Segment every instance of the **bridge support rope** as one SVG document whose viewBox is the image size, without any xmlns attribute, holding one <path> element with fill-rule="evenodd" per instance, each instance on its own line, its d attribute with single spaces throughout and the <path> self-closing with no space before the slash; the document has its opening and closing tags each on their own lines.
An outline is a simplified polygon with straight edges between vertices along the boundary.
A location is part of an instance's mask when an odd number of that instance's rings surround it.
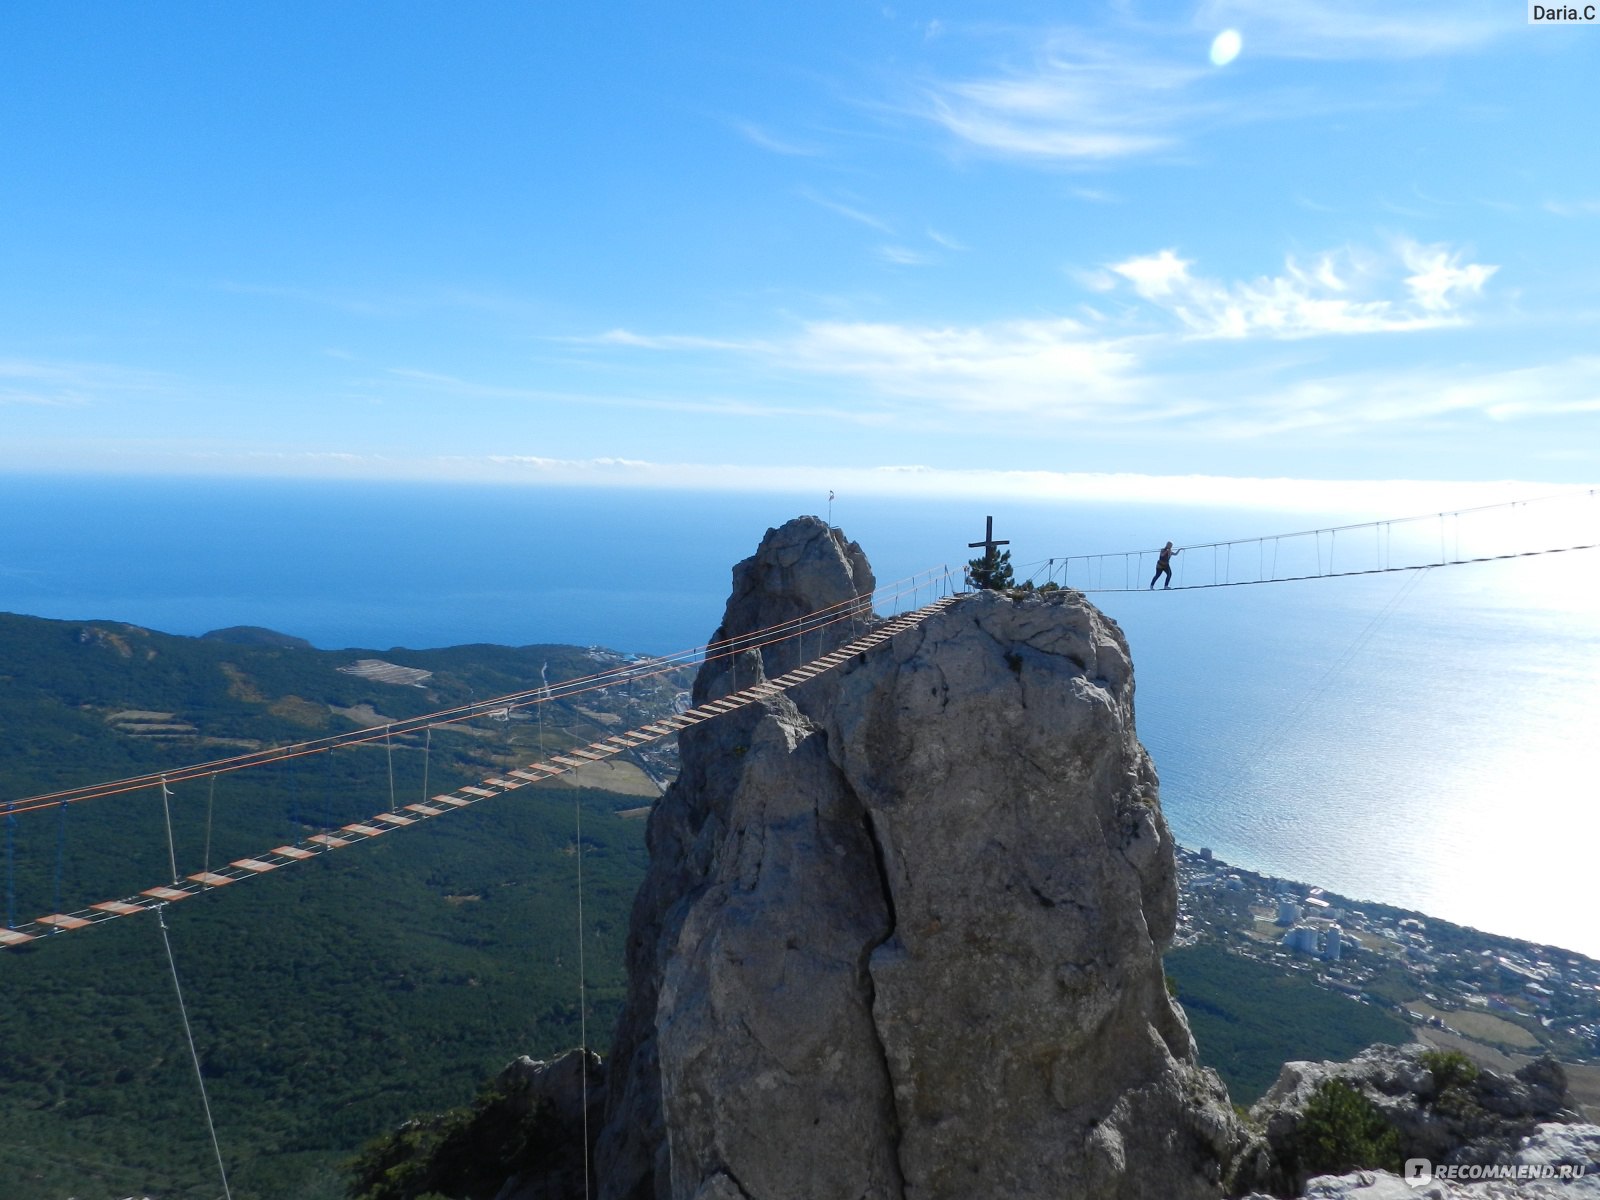
<svg viewBox="0 0 1600 1200">
<path fill-rule="evenodd" d="M 213 1147 L 226 1200 L 231 1200 L 231 1193 L 204 1082 L 203 1073 L 182 993 L 164 914 L 165 905 L 161 904 L 155 909 L 173 980 L 183 1027 L 199 1087 L 207 1127 Z"/>
</svg>

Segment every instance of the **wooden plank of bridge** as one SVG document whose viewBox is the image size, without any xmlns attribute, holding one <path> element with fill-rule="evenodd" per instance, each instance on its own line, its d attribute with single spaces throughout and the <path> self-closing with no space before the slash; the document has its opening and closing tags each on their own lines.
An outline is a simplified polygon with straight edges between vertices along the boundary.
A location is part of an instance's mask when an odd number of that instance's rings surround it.
<svg viewBox="0 0 1600 1200">
<path fill-rule="evenodd" d="M 91 905 L 90 908 L 118 916 L 132 915 L 146 910 L 141 906 L 121 901 L 106 901 Z"/>
<path fill-rule="evenodd" d="M 39 917 L 37 923 L 51 926 L 65 930 L 81 928 L 90 924 L 89 920 L 65 914 L 58 913 Z"/>
<path fill-rule="evenodd" d="M 464 786 L 456 790 L 475 797 L 489 798 L 527 783 L 545 780 L 649 742 L 808 681 L 893 637 L 958 600 L 953 594 L 882 625 L 870 633 L 789 672 L 668 718 L 566 752 L 573 757 L 551 756 L 551 760 L 505 771 L 511 779 L 495 776 L 482 780 L 483 786 Z M 307 839 L 329 850 L 418 822 L 418 818 L 439 816 L 452 809 L 471 805 L 474 801 L 446 793 L 403 807 L 415 817 L 395 812 L 377 813 L 369 823 L 355 823 L 341 827 L 352 839 L 319 832 Z M 144 911 L 155 904 L 130 901 L 106 901 L 89 907 L 105 916 L 87 918 L 70 914 L 52 914 L 36 923 L 56 929 L 75 929 L 102 919 Z M 140 893 L 154 901 L 176 901 L 197 894 L 199 890 L 160 886 Z M 220 887 L 245 877 L 205 871 L 187 877 L 192 884 Z M 287 863 L 244 858 L 229 864 L 240 871 L 261 875 Z M 276 848 L 272 853 L 292 862 L 314 857 L 320 852 L 287 845 Z M 37 940 L 37 933 L 0 929 L 0 947 Z"/>
</svg>

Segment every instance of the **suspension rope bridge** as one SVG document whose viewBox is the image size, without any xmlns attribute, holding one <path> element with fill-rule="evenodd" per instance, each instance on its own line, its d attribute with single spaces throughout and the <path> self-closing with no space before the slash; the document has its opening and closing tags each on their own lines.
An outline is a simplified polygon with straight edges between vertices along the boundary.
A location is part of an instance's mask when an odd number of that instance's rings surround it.
<svg viewBox="0 0 1600 1200">
<path fill-rule="evenodd" d="M 151 787 L 151 778 L 162 796 L 172 880 L 130 896 L 102 901 L 73 912 L 56 912 L 0 930 L 0 946 L 19 946 L 44 935 L 75 930 L 146 911 L 351 846 L 545 780 L 563 776 L 676 734 L 681 730 L 791 690 L 914 627 L 951 604 L 961 594 L 950 590 L 946 571 L 944 596 L 872 627 L 870 631 L 784 673 L 671 716 L 430 797 L 401 807 L 394 804 L 368 819 L 318 831 L 297 844 L 289 844 L 185 876 L 179 875 L 167 801 L 170 779 L 200 777 L 362 741 L 377 741 L 382 735 L 329 739 L 228 761 L 227 768 L 214 764 L 29 798 L 16 804 L 14 812 L 28 812 Z M 874 596 L 858 597 L 797 619 L 700 648 L 702 661 L 721 659 L 776 644 L 847 621 L 866 622 Z M 640 674 L 626 666 L 555 686 L 471 706 L 480 716 L 486 707 L 527 706 L 585 691 Z M 895 599 L 937 587 L 942 567 L 890 586 L 887 597 Z M 462 720 L 458 710 L 415 720 L 436 725 Z M 645 674 L 658 675 L 673 668 L 658 666 Z"/>
<path fill-rule="evenodd" d="M 1587 489 L 1434 513 L 1182 546 L 1172 554 L 1178 577 L 1161 590 L 1199 590 L 1398 573 L 1600 549 L 1600 538 L 1534 548 L 1488 548 L 1482 553 L 1462 552 L 1462 519 L 1587 500 L 1591 518 L 1600 512 L 1600 489 Z M 1087 594 L 1143 592 L 1154 586 L 1154 573 L 1148 583 L 1145 574 L 1162 553 L 1154 548 L 1103 553 L 1055 556 L 1020 566 L 1030 584 L 1069 587 Z M 1394 537 L 1396 529 L 1414 533 L 1408 548 L 1403 538 L 1398 562 Z M 1432 552 L 1436 524 L 1438 552 Z"/>
</svg>

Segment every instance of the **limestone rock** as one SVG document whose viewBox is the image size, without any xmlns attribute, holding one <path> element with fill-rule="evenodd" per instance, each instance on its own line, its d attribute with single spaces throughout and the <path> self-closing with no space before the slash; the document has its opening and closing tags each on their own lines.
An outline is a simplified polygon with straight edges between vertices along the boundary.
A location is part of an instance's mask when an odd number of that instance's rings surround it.
<svg viewBox="0 0 1600 1200">
<path fill-rule="evenodd" d="M 806 844 L 822 838 L 824 869 L 810 883 L 827 883 L 841 910 L 816 922 L 865 923 L 867 941 L 884 921 L 880 914 L 861 917 L 862 898 L 849 890 L 862 869 L 836 863 L 840 851 L 854 863 L 870 853 L 858 820 L 812 819 L 813 801 L 808 792 L 818 780 L 835 787 L 815 728 L 795 704 L 821 712 L 836 684 L 829 674 L 762 709 L 747 708 L 679 733 L 681 775 L 652 813 L 646 836 L 652 865 L 635 901 L 627 947 L 629 995 L 613 1042 L 609 1115 L 596 1152 L 603 1198 L 636 1200 L 671 1196 L 671 1166 L 662 1105 L 659 1025 L 676 1047 L 684 1045 L 696 1019 L 686 987 L 700 983 L 707 968 L 685 962 L 710 926 L 706 915 L 731 895 L 734 913 L 749 911 L 768 894 L 750 895 L 718 877 L 732 866 L 778 887 L 778 856 L 793 836 L 792 858 L 814 860 L 819 853 Z M 869 614 L 860 610 L 875 584 L 861 549 L 816 518 L 800 518 L 768 532 L 756 555 L 734 567 L 732 594 L 713 642 L 750 635 L 751 645 L 770 640 L 763 631 L 821 609 L 846 617 L 800 630 L 790 639 L 708 660 L 696 678 L 696 704 L 740 689 L 832 650 L 855 634 Z M 786 823 L 774 812 L 770 831 L 758 797 L 738 797 L 745 776 L 776 780 L 777 802 L 803 814 Z M 775 997 L 751 1006 L 756 1028 L 764 1028 L 759 1012 L 809 1008 L 807 995 L 792 992 L 786 1009 Z M 715 1114 L 679 1104 L 691 1142 Z M 824 959 L 830 942 L 824 936 L 806 942 L 806 953 Z M 727 988 L 740 988 L 736 962 L 726 964 Z M 848 1131 L 849 1115 L 842 1111 L 827 1123 Z M 839 1055 L 839 1069 L 873 1069 Z M 786 787 L 780 782 L 790 760 L 796 773 Z M 668 997 L 661 995 L 669 966 L 673 971 Z M 843 968 L 855 977 L 855 951 Z M 841 1093 L 856 1081 L 841 1078 L 837 1085 Z M 790 936 L 786 931 L 776 949 L 783 953 Z M 761 753 L 751 754 L 759 728 Z"/>
<path fill-rule="evenodd" d="M 1519 1144 L 1542 1123 L 1569 1123 L 1581 1120 L 1560 1065 L 1550 1058 L 1535 1060 L 1511 1076 L 1480 1067 L 1470 1080 L 1437 1080 L 1432 1067 L 1441 1060 L 1427 1046 L 1417 1043 L 1401 1047 L 1375 1044 L 1349 1062 L 1293 1062 L 1285 1064 L 1276 1083 L 1251 1110 L 1252 1121 L 1265 1132 L 1250 1156 L 1251 1168 L 1241 1183 L 1282 1195 L 1296 1196 L 1303 1180 L 1296 1168 L 1295 1138 L 1308 1102 L 1321 1086 L 1334 1078 L 1346 1082 L 1367 1098 L 1399 1136 L 1401 1158 L 1426 1158 L 1435 1163 L 1489 1163 L 1510 1161 Z"/>
<path fill-rule="evenodd" d="M 1319 1176 L 1309 1181 L 1302 1194 L 1303 1200 L 1600 1200 L 1600 1127 L 1588 1125 L 1543 1124 L 1521 1143 L 1519 1148 L 1500 1163 L 1508 1168 L 1526 1164 L 1535 1167 L 1563 1166 L 1584 1172 L 1570 1181 L 1550 1178 L 1517 1181 L 1502 1179 L 1465 1183 L 1443 1180 L 1404 1179 L 1385 1171 L 1361 1171 L 1335 1176 Z M 1243 1200 L 1273 1200 L 1268 1196 L 1255 1192 Z"/>
<path fill-rule="evenodd" d="M 684 732 L 681 775 L 650 821 L 651 868 L 635 907 L 629 943 L 630 991 L 611 1064 L 611 1099 L 596 1161 L 604 1200 L 959 1200 L 988 1195 L 1029 1200 L 1215 1197 L 1241 1135 L 1216 1075 L 1197 1067 L 1186 1020 L 1166 992 L 1160 958 L 1176 922 L 1175 867 L 1152 766 L 1134 734 L 1132 668 L 1120 630 L 1074 592 L 1018 600 L 981 592 L 802 689 Z M 833 604 L 852 615 L 804 646 L 774 646 L 706 664 L 696 685 L 697 701 L 743 687 L 843 642 L 864 615 L 852 601 L 872 586 L 861 552 L 814 518 L 771 530 L 754 558 L 740 564 L 719 638 L 737 637 Z"/>
<path fill-rule="evenodd" d="M 516 1122 L 535 1112 L 543 1115 L 542 1139 L 549 1148 L 535 1167 L 512 1176 L 496 1194 L 496 1200 L 573 1200 L 584 1195 L 585 1166 L 583 1152 L 586 1130 L 591 1144 L 603 1117 L 605 1102 L 605 1070 L 598 1056 L 575 1049 L 550 1062 L 522 1056 L 503 1069 L 494 1090 L 501 1098 L 496 1103 L 501 1111 L 490 1116 L 501 1123 Z"/>
</svg>

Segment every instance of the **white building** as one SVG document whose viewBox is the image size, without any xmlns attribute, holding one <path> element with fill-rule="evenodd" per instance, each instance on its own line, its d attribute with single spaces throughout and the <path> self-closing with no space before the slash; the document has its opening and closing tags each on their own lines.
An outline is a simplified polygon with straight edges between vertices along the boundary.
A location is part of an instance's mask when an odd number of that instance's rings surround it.
<svg viewBox="0 0 1600 1200">
<path fill-rule="evenodd" d="M 1324 931 L 1323 946 L 1323 956 L 1325 960 L 1332 962 L 1339 961 L 1341 957 L 1342 939 L 1342 928 L 1337 924 L 1332 924 Z"/>
<path fill-rule="evenodd" d="M 1318 954 L 1319 944 L 1319 936 L 1316 929 L 1308 925 L 1297 925 L 1283 938 L 1283 945 L 1294 951 L 1314 955 Z"/>
<path fill-rule="evenodd" d="M 1302 915 L 1301 906 L 1293 901 L 1286 898 L 1279 898 L 1277 908 L 1276 924 L 1287 927 L 1295 925 L 1300 919 Z"/>
</svg>

